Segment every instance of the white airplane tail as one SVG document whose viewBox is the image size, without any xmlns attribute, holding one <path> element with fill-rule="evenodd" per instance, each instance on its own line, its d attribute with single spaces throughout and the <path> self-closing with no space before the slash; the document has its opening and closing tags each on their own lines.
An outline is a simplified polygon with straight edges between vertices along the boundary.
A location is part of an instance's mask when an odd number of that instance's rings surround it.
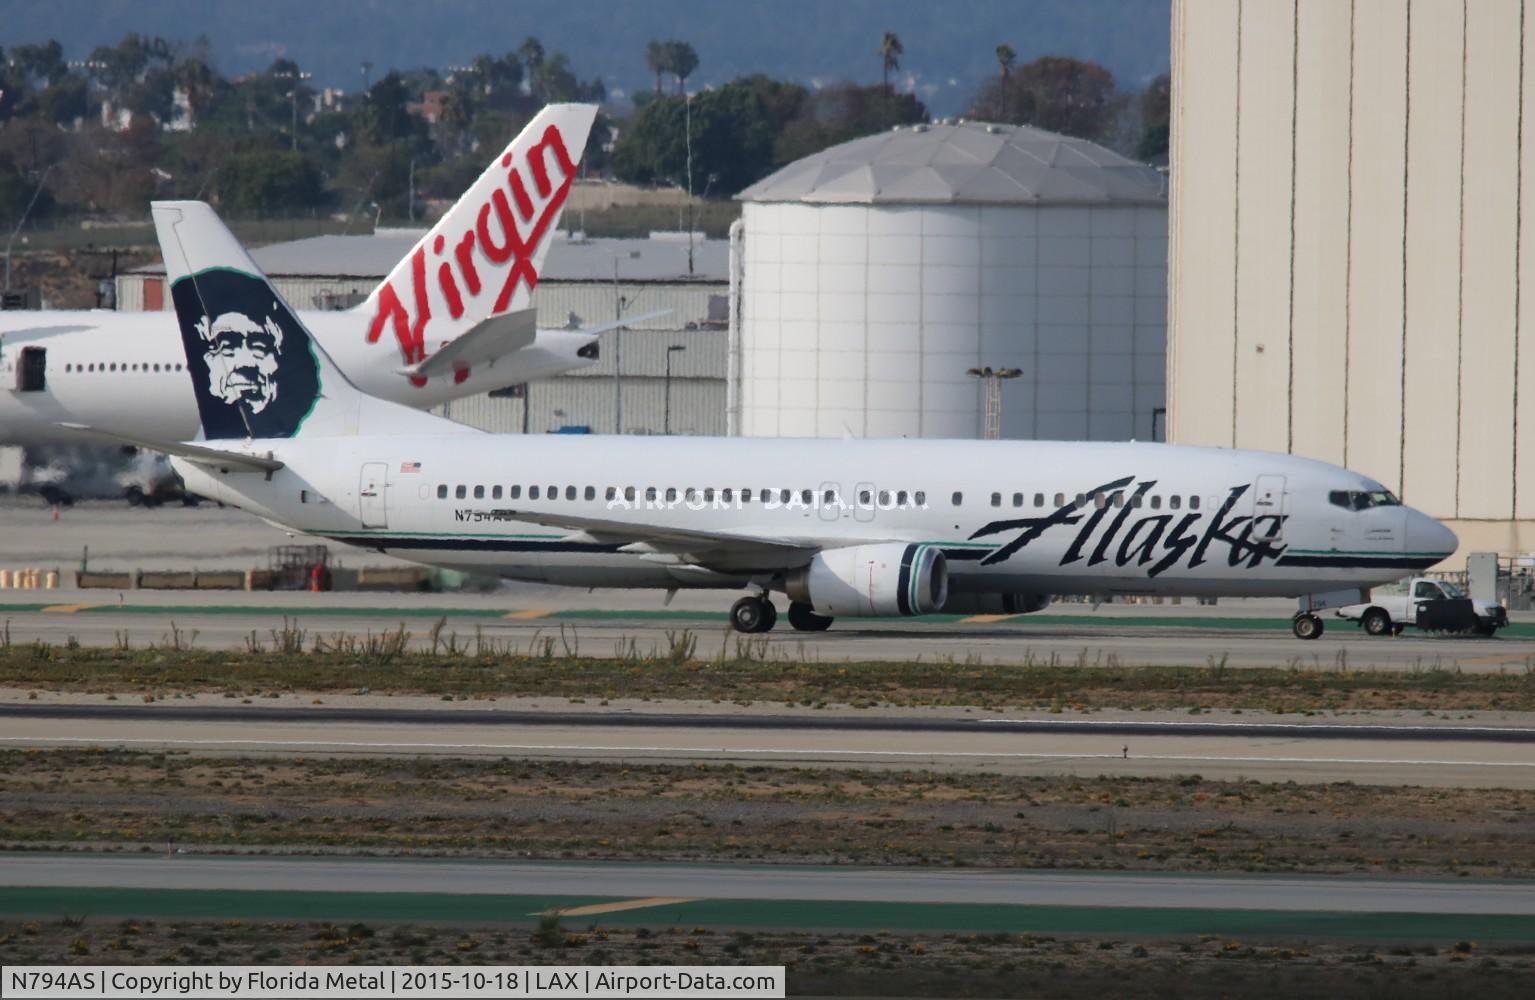
<svg viewBox="0 0 1535 1000">
<path fill-rule="evenodd" d="M 207 203 L 191 201 L 153 203 L 152 211 L 200 417 L 203 440 L 261 439 L 368 434 L 428 434 L 474 432 L 469 427 L 361 393 L 339 370 Z"/>
<path fill-rule="evenodd" d="M 479 328 L 490 316 L 531 309 L 531 297 L 594 121 L 596 105 L 554 104 L 543 109 L 357 309 L 369 322 L 366 339 L 371 343 L 392 335 L 401 351 L 401 366 L 417 384 L 424 384 L 429 372 L 421 367 L 430 354 Z"/>
</svg>

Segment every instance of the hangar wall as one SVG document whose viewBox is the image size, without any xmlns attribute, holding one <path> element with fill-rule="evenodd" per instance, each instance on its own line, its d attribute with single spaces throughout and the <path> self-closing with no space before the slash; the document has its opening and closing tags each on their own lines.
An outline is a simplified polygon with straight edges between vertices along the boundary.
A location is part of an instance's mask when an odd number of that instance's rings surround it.
<svg viewBox="0 0 1535 1000">
<path fill-rule="evenodd" d="M 1506 553 L 1535 551 L 1535 391 L 1518 392 L 1521 373 L 1535 373 L 1535 271 L 1526 167 L 1535 164 L 1535 68 L 1525 58 L 1535 37 L 1535 11 L 1519 0 L 1292 0 L 1285 2 L 1174 0 L 1173 93 L 1168 353 L 1169 440 L 1187 443 L 1271 449 L 1325 459 L 1373 476 L 1458 531 L 1463 551 L 1492 548 Z"/>
</svg>

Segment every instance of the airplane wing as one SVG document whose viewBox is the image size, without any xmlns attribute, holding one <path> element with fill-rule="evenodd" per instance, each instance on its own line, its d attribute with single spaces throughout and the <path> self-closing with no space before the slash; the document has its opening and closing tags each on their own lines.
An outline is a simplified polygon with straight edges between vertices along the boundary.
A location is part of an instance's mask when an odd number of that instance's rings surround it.
<svg viewBox="0 0 1535 1000">
<path fill-rule="evenodd" d="M 89 436 L 120 444 L 127 444 L 185 459 L 196 463 L 220 468 L 271 473 L 284 467 L 284 463 L 271 457 L 232 452 L 183 442 L 168 442 L 123 435 L 82 424 L 60 422 L 57 426 Z"/>
<path fill-rule="evenodd" d="M 536 308 L 495 314 L 482 320 L 468 331 L 445 345 L 421 362 L 398 369 L 400 375 L 426 377 L 450 373 L 456 368 L 493 361 L 505 355 L 530 346 L 536 337 Z"/>
<path fill-rule="evenodd" d="M 673 310 L 668 308 L 654 311 L 634 316 L 626 316 L 620 319 L 599 324 L 579 327 L 570 332 L 586 335 L 596 335 L 613 330 L 669 315 Z"/>
<path fill-rule="evenodd" d="M 520 521 L 585 533 L 594 540 L 621 543 L 621 550 L 662 562 L 686 563 L 727 570 L 784 569 L 806 563 L 818 550 L 842 544 L 836 540 L 771 538 L 757 535 L 630 523 L 615 519 L 590 517 L 538 511 L 512 510 L 507 513 Z"/>
</svg>

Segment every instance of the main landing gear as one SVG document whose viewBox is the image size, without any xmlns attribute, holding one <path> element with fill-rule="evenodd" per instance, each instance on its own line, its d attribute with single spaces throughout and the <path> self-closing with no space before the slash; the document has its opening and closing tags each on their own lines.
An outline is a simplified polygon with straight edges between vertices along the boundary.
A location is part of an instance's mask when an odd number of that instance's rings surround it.
<svg viewBox="0 0 1535 1000">
<path fill-rule="evenodd" d="M 735 630 L 744 633 L 758 633 L 770 631 L 776 623 L 777 615 L 775 607 L 767 597 L 765 595 L 742 597 L 732 607 L 730 613 L 730 621 Z"/>
<path fill-rule="evenodd" d="M 765 595 L 742 597 L 732 606 L 730 614 L 731 623 L 735 630 L 744 633 L 760 633 L 770 631 L 777 622 L 777 612 L 770 599 Z M 805 632 L 819 632 L 828 629 L 833 621 L 833 617 L 816 614 L 810 605 L 799 602 L 791 602 L 787 614 L 788 620 L 795 630 Z"/>
<path fill-rule="evenodd" d="M 1305 640 L 1315 639 L 1321 636 L 1324 630 L 1324 623 L 1320 617 L 1310 612 L 1300 612 L 1292 620 L 1292 629 L 1296 637 Z"/>
</svg>

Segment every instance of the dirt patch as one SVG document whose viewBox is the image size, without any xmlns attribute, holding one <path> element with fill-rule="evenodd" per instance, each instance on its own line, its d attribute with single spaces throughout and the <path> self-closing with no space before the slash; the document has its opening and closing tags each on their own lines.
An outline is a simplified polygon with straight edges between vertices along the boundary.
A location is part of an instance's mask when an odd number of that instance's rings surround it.
<svg viewBox="0 0 1535 1000">
<path fill-rule="evenodd" d="M 1188 871 L 1242 871 L 1535 877 L 1535 794 L 1512 790 L 1314 785 L 1178 778 L 1089 778 L 695 765 L 643 765 L 502 759 L 400 758 L 245 759 L 187 754 L 88 750 L 0 751 L 0 841 L 11 848 L 162 849 L 170 839 L 184 849 L 668 861 L 732 861 Z"/>
</svg>

